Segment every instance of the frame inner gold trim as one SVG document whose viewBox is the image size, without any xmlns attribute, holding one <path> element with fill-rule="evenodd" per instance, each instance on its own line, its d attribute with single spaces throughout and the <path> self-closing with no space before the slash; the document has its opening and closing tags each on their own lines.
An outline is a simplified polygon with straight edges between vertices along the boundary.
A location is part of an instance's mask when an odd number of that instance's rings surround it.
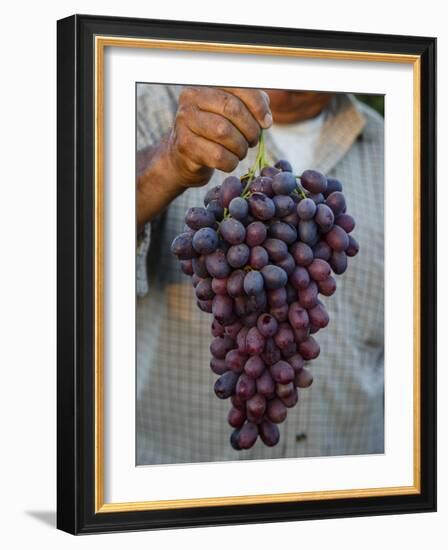
<svg viewBox="0 0 448 550">
<path fill-rule="evenodd" d="M 186 41 L 126 38 L 110 36 L 96 36 L 94 45 L 95 59 L 95 276 L 95 343 L 94 347 L 95 359 L 95 423 L 94 427 L 95 447 L 95 492 L 94 503 L 95 513 L 172 509 L 214 506 L 321 500 L 419 494 L 421 486 L 420 397 L 420 335 L 420 274 L 421 260 L 420 237 L 420 199 L 421 195 L 420 166 L 420 132 L 421 100 L 420 96 L 421 64 L 420 56 L 383 53 L 265 46 Z M 103 324 L 104 312 L 104 170 L 104 47 L 147 48 L 171 50 L 282 56 L 343 60 L 413 64 L 413 106 L 414 122 L 413 151 L 414 245 L 413 286 L 414 308 L 414 378 L 413 398 L 414 444 L 413 486 L 389 487 L 256 495 L 153 501 L 104 503 L 104 328 Z"/>
</svg>

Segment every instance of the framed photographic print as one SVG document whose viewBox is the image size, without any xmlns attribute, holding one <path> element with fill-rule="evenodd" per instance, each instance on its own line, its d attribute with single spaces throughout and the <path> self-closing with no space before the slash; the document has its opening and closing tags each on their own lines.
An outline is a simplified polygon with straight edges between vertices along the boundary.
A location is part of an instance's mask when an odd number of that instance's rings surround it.
<svg viewBox="0 0 448 550">
<path fill-rule="evenodd" d="M 75 15 L 58 23 L 58 528 L 74 534 L 433 511 L 436 506 L 436 323 L 435 38 L 428 38 Z"/>
</svg>

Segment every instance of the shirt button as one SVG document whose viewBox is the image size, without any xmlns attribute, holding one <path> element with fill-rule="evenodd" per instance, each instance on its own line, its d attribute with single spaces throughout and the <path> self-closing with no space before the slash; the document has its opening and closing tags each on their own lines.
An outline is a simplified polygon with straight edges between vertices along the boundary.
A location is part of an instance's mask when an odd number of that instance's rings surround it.
<svg viewBox="0 0 448 550">
<path fill-rule="evenodd" d="M 303 441 L 307 439 L 307 437 L 306 433 L 301 432 L 296 434 L 296 438 L 295 438 L 298 443 Z"/>
</svg>

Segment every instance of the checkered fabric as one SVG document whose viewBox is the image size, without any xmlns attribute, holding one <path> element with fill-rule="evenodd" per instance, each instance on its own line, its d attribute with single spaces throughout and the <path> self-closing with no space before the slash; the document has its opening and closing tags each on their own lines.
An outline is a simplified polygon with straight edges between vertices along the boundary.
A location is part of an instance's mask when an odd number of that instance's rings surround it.
<svg viewBox="0 0 448 550">
<path fill-rule="evenodd" d="M 325 300 L 331 319 L 328 327 L 317 334 L 321 355 L 309 364 L 314 376 L 313 386 L 300 392 L 298 406 L 288 410 L 287 420 L 280 425 L 281 441 L 275 448 L 267 448 L 259 440 L 250 451 L 236 452 L 228 444 L 231 431 L 226 420 L 230 402 L 217 399 L 212 389 L 216 377 L 209 368 L 210 323 L 212 317 L 197 308 L 190 279 L 181 272 L 177 259 L 170 252 L 171 241 L 182 231 L 185 212 L 190 206 L 201 206 L 206 189 L 220 183 L 226 174 L 217 171 L 206 187 L 189 189 L 174 201 L 160 218 L 147 225 L 137 251 L 137 460 L 138 465 L 300 457 L 370 454 L 384 452 L 384 307 L 383 128 L 383 118 L 349 95 L 341 94 L 335 96 L 327 111 L 315 155 L 314 168 L 342 181 L 349 211 L 358 220 L 354 235 L 361 245 L 360 254 L 350 261 L 347 273 L 337 278 L 338 292 Z M 169 130 L 174 120 L 180 87 L 140 84 L 137 91 L 137 149 L 157 143 Z M 267 151 L 273 161 L 283 157 L 268 130 L 266 134 Z M 252 149 L 234 172 L 241 176 L 253 162 L 256 151 Z"/>
</svg>

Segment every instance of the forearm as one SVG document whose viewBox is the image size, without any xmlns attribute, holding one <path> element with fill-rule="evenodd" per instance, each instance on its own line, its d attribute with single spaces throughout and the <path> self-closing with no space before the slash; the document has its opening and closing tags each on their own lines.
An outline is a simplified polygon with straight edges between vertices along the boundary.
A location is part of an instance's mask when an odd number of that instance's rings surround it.
<svg viewBox="0 0 448 550">
<path fill-rule="evenodd" d="M 169 204 L 173 200 L 184 191 L 185 187 L 182 184 L 181 177 L 171 161 L 166 141 L 161 142 L 153 146 L 145 148 L 137 153 L 137 182 L 136 191 L 137 195 L 136 199 L 137 217 L 137 226 L 139 230 L 146 222 L 150 221 L 165 209 Z"/>
</svg>

